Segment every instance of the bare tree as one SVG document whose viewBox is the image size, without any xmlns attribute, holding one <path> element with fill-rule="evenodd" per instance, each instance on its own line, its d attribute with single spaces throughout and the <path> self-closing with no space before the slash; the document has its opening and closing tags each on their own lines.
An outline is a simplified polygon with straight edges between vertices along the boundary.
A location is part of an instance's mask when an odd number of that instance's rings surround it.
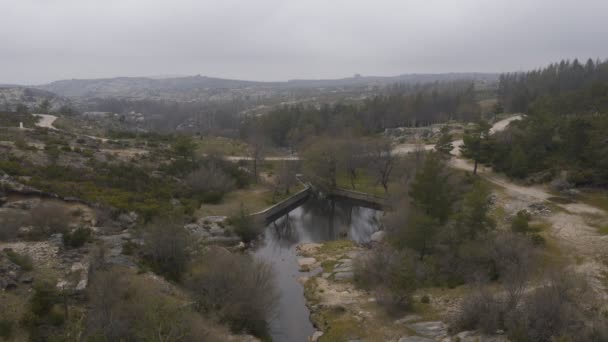
<svg viewBox="0 0 608 342">
<path fill-rule="evenodd" d="M 278 298 L 278 294 L 275 284 L 274 272 L 270 264 L 252 259 L 248 256 L 240 254 L 232 254 L 225 249 L 215 248 L 209 250 L 192 271 L 190 277 L 186 282 L 188 287 L 193 291 L 199 310 L 211 314 L 216 314 L 221 319 L 229 323 L 234 330 L 247 332 L 260 335 L 266 332 L 267 323 L 275 311 Z"/>
<path fill-rule="evenodd" d="M 85 340 L 120 341 L 136 341 L 181 342 L 210 341 L 217 342 L 225 340 L 227 332 L 223 332 L 192 309 L 188 302 L 175 297 L 163 290 L 166 285 L 146 277 L 134 275 L 131 270 L 114 267 L 94 272 L 90 278 L 90 284 L 87 290 L 88 306 L 86 318 Z"/>
<path fill-rule="evenodd" d="M 229 175 L 214 161 L 210 161 L 195 171 L 189 174 L 186 178 L 186 182 L 190 189 L 195 192 L 215 192 L 223 194 L 234 189 L 236 184 L 233 178 Z"/>
<path fill-rule="evenodd" d="M 294 161 L 285 160 L 280 163 L 279 167 L 276 171 L 275 194 L 281 192 L 286 195 L 290 193 L 290 189 L 297 183 L 296 172 L 297 167 Z"/>
<path fill-rule="evenodd" d="M 247 141 L 249 145 L 249 152 L 252 163 L 253 174 L 256 182 L 258 182 L 258 173 L 259 165 L 265 160 L 266 152 L 267 154 L 268 140 L 264 136 L 259 133 L 254 131 L 248 138 Z"/>
<path fill-rule="evenodd" d="M 368 143 L 369 165 L 370 170 L 375 174 L 377 182 L 382 185 L 386 193 L 388 193 L 388 187 L 391 175 L 396 161 L 396 157 L 392 152 L 391 141 L 383 137 L 382 139 L 374 140 Z"/>
<path fill-rule="evenodd" d="M 337 172 L 339 151 L 334 140 L 327 138 L 318 138 L 311 143 L 303 152 L 304 160 L 303 169 L 307 179 L 317 186 L 326 190 L 335 188 L 337 185 Z"/>
<path fill-rule="evenodd" d="M 357 170 L 364 166 L 364 162 L 367 157 L 364 152 L 364 145 L 357 139 L 344 139 L 338 142 L 339 150 L 339 163 L 341 168 L 345 170 L 349 178 L 352 189 L 356 189 L 355 182 L 358 176 Z"/>
<path fill-rule="evenodd" d="M 190 242 L 189 237 L 183 226 L 178 220 L 170 219 L 164 219 L 155 221 L 149 224 L 144 235 L 144 248 L 145 256 L 156 270 L 161 273 L 174 280 L 179 280 L 185 271 L 189 261 L 189 250 Z"/>
</svg>

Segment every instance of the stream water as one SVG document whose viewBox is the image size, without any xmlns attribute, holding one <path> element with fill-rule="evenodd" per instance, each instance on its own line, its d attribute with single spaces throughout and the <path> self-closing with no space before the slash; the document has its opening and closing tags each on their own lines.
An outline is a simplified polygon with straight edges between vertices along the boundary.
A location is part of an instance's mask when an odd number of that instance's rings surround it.
<svg viewBox="0 0 608 342">
<path fill-rule="evenodd" d="M 305 304 L 302 285 L 298 282 L 298 278 L 307 274 L 298 271 L 297 257 L 295 247 L 301 243 L 320 242 L 346 238 L 359 242 L 367 242 L 379 226 L 379 218 L 382 212 L 372 209 L 361 207 L 347 201 L 309 199 L 305 203 L 272 222 L 266 228 L 263 242 L 254 252 L 254 256 L 273 264 L 277 277 L 277 284 L 281 295 L 275 318 L 270 323 L 270 333 L 274 342 L 305 342 L 315 331 L 309 319 L 309 311 Z"/>
</svg>

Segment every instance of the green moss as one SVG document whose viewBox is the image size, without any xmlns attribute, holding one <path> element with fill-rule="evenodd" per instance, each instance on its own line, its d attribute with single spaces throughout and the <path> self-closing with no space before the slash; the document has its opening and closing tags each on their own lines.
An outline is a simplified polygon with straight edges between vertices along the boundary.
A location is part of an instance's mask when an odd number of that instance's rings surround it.
<svg viewBox="0 0 608 342">
<path fill-rule="evenodd" d="M 323 244 L 319 250 L 319 253 L 325 254 L 331 256 L 335 256 L 346 253 L 350 249 L 354 247 L 355 243 L 351 240 L 335 240 L 333 241 L 329 241 Z"/>
<path fill-rule="evenodd" d="M 337 260 L 325 260 L 321 263 L 321 267 L 323 268 L 323 271 L 327 273 L 332 272 L 335 266 L 338 262 Z"/>
<path fill-rule="evenodd" d="M 604 225 L 606 226 L 601 226 L 598 228 L 598 232 L 603 235 L 608 235 L 608 225 Z"/>
</svg>

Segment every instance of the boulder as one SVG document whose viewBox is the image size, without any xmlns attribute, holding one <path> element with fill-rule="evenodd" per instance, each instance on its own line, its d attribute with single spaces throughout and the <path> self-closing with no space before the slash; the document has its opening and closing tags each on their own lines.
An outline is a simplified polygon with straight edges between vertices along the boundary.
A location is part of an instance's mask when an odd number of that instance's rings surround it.
<svg viewBox="0 0 608 342">
<path fill-rule="evenodd" d="M 309 271 L 312 267 L 317 261 L 315 258 L 309 257 L 305 257 L 303 258 L 299 258 L 298 261 L 298 265 L 300 269 L 300 271 L 305 272 Z"/>
<path fill-rule="evenodd" d="M 120 214 L 118 218 L 118 220 L 123 227 L 129 228 L 133 226 L 137 223 L 138 217 L 137 213 L 136 213 L 132 211 L 132 212 Z"/>
<path fill-rule="evenodd" d="M 30 210 L 39 205 L 40 203 L 40 199 L 35 198 L 35 199 L 22 200 L 18 201 L 9 202 L 4 205 L 5 209 L 6 208 L 25 210 Z"/>
<path fill-rule="evenodd" d="M 343 272 L 339 272 L 335 273 L 334 278 L 334 279 L 339 280 L 349 280 L 353 279 L 354 275 L 355 274 L 351 271 L 341 271 Z"/>
<path fill-rule="evenodd" d="M 33 277 L 31 276 L 21 276 L 19 280 L 21 283 L 26 284 L 31 284 L 33 281 Z"/>
<path fill-rule="evenodd" d="M 435 342 L 435 340 L 433 339 L 417 336 L 410 336 L 406 337 L 403 337 L 398 340 L 398 342 Z"/>
<path fill-rule="evenodd" d="M 320 337 L 323 336 L 324 333 L 321 331 L 315 331 L 315 333 L 311 336 L 310 341 L 311 342 L 317 342 Z"/>
<path fill-rule="evenodd" d="M 407 327 L 415 331 L 419 335 L 420 335 L 432 338 L 439 338 L 447 336 L 447 325 L 440 321 L 428 321 L 426 322 L 421 322 L 409 324 L 408 323 Z"/>
<path fill-rule="evenodd" d="M 377 231 L 373 233 L 370 238 L 372 242 L 377 243 L 378 243 L 382 242 L 385 238 L 386 232 L 384 231 Z"/>
</svg>

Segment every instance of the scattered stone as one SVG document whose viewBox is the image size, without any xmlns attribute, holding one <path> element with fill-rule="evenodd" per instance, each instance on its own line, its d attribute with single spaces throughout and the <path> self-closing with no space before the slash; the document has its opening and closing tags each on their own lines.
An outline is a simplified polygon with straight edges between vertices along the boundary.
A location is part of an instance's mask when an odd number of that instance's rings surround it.
<svg viewBox="0 0 608 342">
<path fill-rule="evenodd" d="M 435 342 L 435 340 L 433 339 L 417 336 L 410 336 L 406 337 L 403 337 L 398 340 L 398 342 Z"/>
<path fill-rule="evenodd" d="M 209 234 L 210 232 L 211 236 L 218 236 L 225 235 L 225 229 L 216 225 L 212 225 L 210 229 L 209 230 Z"/>
<path fill-rule="evenodd" d="M 320 337 L 323 336 L 324 333 L 321 331 L 315 331 L 315 332 L 310 339 L 310 342 L 317 342 Z"/>
<path fill-rule="evenodd" d="M 542 202 L 537 202 L 529 205 L 528 210 L 529 211 L 531 215 L 546 215 L 551 214 L 551 209 L 546 205 Z"/>
<path fill-rule="evenodd" d="M 33 281 L 33 277 L 31 276 L 23 276 L 20 278 L 20 282 L 24 284 L 31 284 Z"/>
<path fill-rule="evenodd" d="M 34 231 L 34 227 L 32 226 L 22 226 L 17 229 L 17 235 L 19 238 L 23 238 L 28 236 Z"/>
<path fill-rule="evenodd" d="M 423 318 L 420 315 L 412 314 L 409 315 L 407 315 L 404 317 L 395 321 L 394 320 L 394 324 L 401 324 L 408 323 L 420 320 Z"/>
<path fill-rule="evenodd" d="M 25 210 L 30 210 L 36 207 L 40 204 L 40 199 L 36 198 L 32 199 L 24 200 L 9 202 L 4 205 L 4 208 L 16 209 Z"/>
<path fill-rule="evenodd" d="M 310 255 L 315 253 L 318 249 L 322 247 L 322 244 L 316 243 L 304 243 L 306 244 L 301 244 L 297 246 L 296 247 L 296 251 L 298 255 Z"/>
<path fill-rule="evenodd" d="M 426 322 L 421 322 L 409 324 L 408 323 L 407 327 L 413 330 L 418 334 L 424 336 L 434 338 L 438 338 L 442 337 L 447 336 L 447 325 L 440 321 L 430 321 Z"/>
<path fill-rule="evenodd" d="M 123 227 L 130 228 L 132 227 L 137 223 L 138 217 L 137 213 L 136 213 L 132 211 L 132 212 L 120 214 L 118 218 L 119 223 L 120 222 Z"/>
<path fill-rule="evenodd" d="M 310 257 L 305 257 L 303 258 L 299 258 L 298 260 L 298 264 L 301 272 L 306 272 L 311 270 L 312 266 L 318 261 L 314 258 Z"/>
<path fill-rule="evenodd" d="M 373 243 L 380 243 L 384 240 L 386 233 L 385 231 L 377 231 L 373 233 L 370 238 Z"/>
<path fill-rule="evenodd" d="M 349 280 L 353 279 L 354 275 L 355 274 L 351 271 L 346 271 L 344 272 L 339 272 L 335 273 L 334 278 L 334 279 L 339 280 Z"/>
</svg>

